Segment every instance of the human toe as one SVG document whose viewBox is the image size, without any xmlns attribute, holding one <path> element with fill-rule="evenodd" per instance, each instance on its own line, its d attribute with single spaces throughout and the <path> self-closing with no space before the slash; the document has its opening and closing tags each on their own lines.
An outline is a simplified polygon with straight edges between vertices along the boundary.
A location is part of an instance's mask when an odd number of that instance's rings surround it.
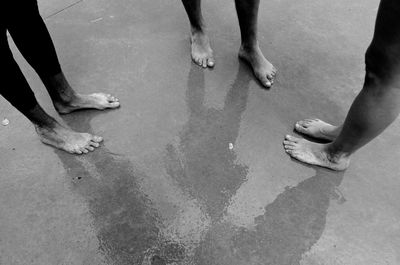
<svg viewBox="0 0 400 265">
<path fill-rule="evenodd" d="M 262 75 L 257 75 L 257 77 L 262 85 L 265 87 L 270 88 L 272 85 L 271 81 L 266 77 L 268 76 Z"/>
<path fill-rule="evenodd" d="M 100 146 L 100 144 L 98 142 L 90 141 L 89 145 L 90 143 L 90 147 L 91 146 L 96 148 Z"/>
<path fill-rule="evenodd" d="M 299 139 L 290 135 L 287 135 L 286 134 L 285 139 L 291 142 L 297 143 Z"/>
<path fill-rule="evenodd" d="M 91 139 L 93 142 L 99 143 L 103 141 L 103 138 L 99 136 L 93 135 Z"/>
<path fill-rule="evenodd" d="M 209 58 L 207 61 L 207 66 L 211 68 L 214 67 L 215 63 L 215 62 L 214 58 Z"/>
</svg>

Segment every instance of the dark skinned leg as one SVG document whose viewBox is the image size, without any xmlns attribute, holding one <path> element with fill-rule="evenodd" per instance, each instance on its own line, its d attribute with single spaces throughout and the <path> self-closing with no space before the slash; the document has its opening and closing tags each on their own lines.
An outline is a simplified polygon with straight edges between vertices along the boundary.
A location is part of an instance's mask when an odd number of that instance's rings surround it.
<svg viewBox="0 0 400 265">
<path fill-rule="evenodd" d="M 318 144 L 290 136 L 286 136 L 284 143 L 285 149 L 288 154 L 297 159 L 306 163 L 313 164 L 337 170 L 342 170 L 348 167 L 350 156 L 361 147 L 368 143 L 380 134 L 397 118 L 400 112 L 400 15 L 400 2 L 396 0 L 382 0 L 378 12 L 373 40 L 366 53 L 366 74 L 363 89 L 354 101 L 351 107 L 340 132 L 336 139 L 332 143 L 326 144 Z"/>
<path fill-rule="evenodd" d="M 21 53 L 42 79 L 57 111 L 63 114 L 76 110 L 89 108 L 102 109 L 119 107 L 118 99 L 110 95 L 102 93 L 96 93 L 89 95 L 83 95 L 75 92 L 70 85 L 62 72 L 52 40 L 45 24 L 39 12 L 36 0 L 25 0 L 23 8 L 21 8 L 19 2 L 14 2 L 8 1 L 7 5 L 6 26 Z"/>
<path fill-rule="evenodd" d="M 236 7 L 239 23 L 241 35 L 241 46 L 239 52 L 239 57 L 249 64 L 253 71 L 255 76 L 263 86 L 268 88 L 272 86 L 276 72 L 276 70 L 273 66 L 264 56 L 261 50 L 260 51 L 257 35 L 257 22 L 258 16 L 259 0 L 235 0 Z"/>
<path fill-rule="evenodd" d="M 208 37 L 206 33 L 202 15 L 201 6 L 201 0 L 182 0 L 185 9 L 189 19 L 191 27 L 191 55 L 192 59 L 196 64 L 205 68 L 209 67 L 213 67 L 215 63 L 213 56 L 213 52 L 210 46 L 210 42 Z"/>
<path fill-rule="evenodd" d="M 103 139 L 100 137 L 85 133 L 77 133 L 63 126 L 45 112 L 38 103 L 30 87 L 13 57 L 7 41 L 6 29 L 3 23 L 0 27 L 1 28 L 0 37 L 0 54 L 2 70 L 0 73 L 0 77 L 3 83 L 0 87 L 0 94 L 6 99 L 33 123 L 41 141 L 52 146 L 70 153 L 79 154 L 86 153 L 94 150 L 94 148 L 99 146 L 99 142 Z"/>
</svg>

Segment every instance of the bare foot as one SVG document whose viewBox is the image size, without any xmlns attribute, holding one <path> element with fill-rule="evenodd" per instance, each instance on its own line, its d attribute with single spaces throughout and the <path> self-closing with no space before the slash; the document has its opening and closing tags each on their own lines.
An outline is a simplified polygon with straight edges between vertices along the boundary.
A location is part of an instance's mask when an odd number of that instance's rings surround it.
<svg viewBox="0 0 400 265">
<path fill-rule="evenodd" d="M 64 127 L 57 123 L 52 127 L 47 127 L 35 126 L 37 132 L 42 142 L 72 154 L 84 154 L 90 151 L 94 151 L 95 148 L 99 147 L 99 143 L 103 140 L 102 137 L 97 136 L 86 133 L 81 133 L 75 132 L 69 129 Z"/>
<path fill-rule="evenodd" d="M 213 56 L 213 52 L 210 46 L 210 42 L 208 37 L 204 32 L 200 31 L 196 31 L 192 30 L 191 39 L 191 56 L 193 61 L 200 66 L 204 67 L 205 68 L 210 67 L 210 68 L 214 67 L 215 62 Z"/>
<path fill-rule="evenodd" d="M 341 126 L 335 126 L 318 119 L 307 119 L 299 121 L 295 124 L 295 129 L 296 131 L 304 134 L 318 139 L 322 139 L 332 141 L 337 138 L 341 130 Z"/>
<path fill-rule="evenodd" d="M 274 79 L 276 74 L 276 70 L 274 66 L 265 58 L 258 46 L 255 48 L 250 49 L 246 49 L 242 46 L 239 51 L 239 58 L 243 60 L 249 64 L 252 68 L 254 74 L 261 84 L 266 87 L 270 88 L 274 82 Z"/>
<path fill-rule="evenodd" d="M 348 157 L 340 156 L 342 157 L 336 157 L 328 152 L 327 152 L 329 144 L 320 144 L 311 142 L 304 139 L 300 139 L 289 135 L 288 134 L 283 142 L 285 151 L 292 157 L 300 161 L 308 164 L 315 165 L 327 168 L 338 171 L 345 170 L 349 165 L 350 161 Z"/>
<path fill-rule="evenodd" d="M 56 109 L 60 114 L 67 114 L 73 111 L 83 109 L 97 109 L 101 110 L 109 108 L 118 108 L 120 105 L 119 100 L 113 96 L 103 93 L 95 93 L 87 95 L 78 94 L 74 94 L 70 100 L 63 102 L 57 101 L 53 102 Z"/>
</svg>

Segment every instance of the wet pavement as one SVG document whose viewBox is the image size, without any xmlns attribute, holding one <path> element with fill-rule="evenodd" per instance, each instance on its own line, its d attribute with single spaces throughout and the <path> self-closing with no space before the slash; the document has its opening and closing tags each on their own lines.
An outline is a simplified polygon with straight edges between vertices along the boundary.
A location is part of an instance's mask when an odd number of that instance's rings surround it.
<svg viewBox="0 0 400 265">
<path fill-rule="evenodd" d="M 41 104 L 50 114 L 77 131 L 89 131 L 103 136 L 106 140 L 101 148 L 85 156 L 73 156 L 41 144 L 30 122 L 0 98 L 0 119 L 7 118 L 11 123 L 0 128 L 0 264 L 119 265 L 132 264 L 149 265 L 172 264 L 221 265 L 248 264 L 285 265 L 400 265 L 400 163 L 399 121 L 395 122 L 387 131 L 355 155 L 349 170 L 340 173 L 304 165 L 289 158 L 284 152 L 281 143 L 285 134 L 292 133 L 293 122 L 303 118 L 317 117 L 336 124 L 343 120 L 352 101 L 361 88 L 364 73 L 363 56 L 371 38 L 378 4 L 377 0 L 302 1 L 281 0 L 263 1 L 260 6 L 259 29 L 261 48 L 280 73 L 272 90 L 261 89 L 248 67 L 238 60 L 239 30 L 233 1 L 204 1 L 204 13 L 216 58 L 215 70 L 203 70 L 191 63 L 187 19 L 180 1 L 82 0 L 39 0 L 40 9 L 55 43 L 64 72 L 78 92 L 107 91 L 119 97 L 123 107 L 110 111 L 83 111 L 64 116 L 57 115 L 40 80 L 12 45 L 15 56 Z"/>
</svg>

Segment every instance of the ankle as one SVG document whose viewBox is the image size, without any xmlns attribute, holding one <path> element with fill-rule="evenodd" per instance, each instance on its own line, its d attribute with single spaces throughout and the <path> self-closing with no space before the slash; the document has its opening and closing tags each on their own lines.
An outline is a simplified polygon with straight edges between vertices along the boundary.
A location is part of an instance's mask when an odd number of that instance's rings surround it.
<svg viewBox="0 0 400 265">
<path fill-rule="evenodd" d="M 204 26 L 191 26 L 191 32 L 192 36 L 197 35 L 204 35 L 206 34 L 206 30 Z"/>
<path fill-rule="evenodd" d="M 53 76 L 47 77 L 44 82 L 47 89 L 53 101 L 53 102 L 61 104 L 67 104 L 71 102 L 76 98 L 76 94 L 69 84 L 64 75 L 63 72 L 61 72 Z"/>
<path fill-rule="evenodd" d="M 327 158 L 330 162 L 334 163 L 338 163 L 344 160 L 349 160 L 350 155 L 352 155 L 348 152 L 345 152 L 338 148 L 333 144 L 328 144 L 325 150 L 326 154 L 327 154 Z"/>
<path fill-rule="evenodd" d="M 55 128 L 58 124 L 56 120 L 45 112 L 38 103 L 32 108 L 22 112 L 24 113 L 23 114 L 33 123 L 35 127 L 42 128 Z"/>
<path fill-rule="evenodd" d="M 40 132 L 47 131 L 53 131 L 59 126 L 57 122 L 54 120 L 52 121 L 48 120 L 50 121 L 45 121 L 35 122 L 34 124 L 35 128 L 38 133 Z"/>
<path fill-rule="evenodd" d="M 56 106 L 57 104 L 62 105 L 69 105 L 76 100 L 77 96 L 78 95 L 74 92 L 72 93 L 59 93 L 56 98 L 53 99 L 53 102 Z"/>
<path fill-rule="evenodd" d="M 241 43 L 240 50 L 241 50 L 248 53 L 253 53 L 259 50 L 259 46 L 258 41 L 254 40 L 255 41 L 251 41 L 243 42 Z"/>
</svg>

